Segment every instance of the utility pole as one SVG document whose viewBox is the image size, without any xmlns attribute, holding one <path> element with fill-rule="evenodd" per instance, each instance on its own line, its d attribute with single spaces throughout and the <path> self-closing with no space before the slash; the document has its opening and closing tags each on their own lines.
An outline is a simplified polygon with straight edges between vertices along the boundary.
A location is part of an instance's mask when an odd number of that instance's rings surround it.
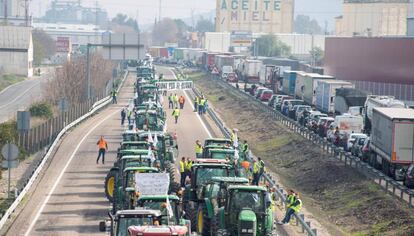
<svg viewBox="0 0 414 236">
<path fill-rule="evenodd" d="M 162 10 L 162 0 L 159 0 L 159 17 L 158 21 L 160 22 L 162 18 L 162 14 L 161 16 Z"/>
<path fill-rule="evenodd" d="M 29 9 L 29 5 L 28 0 L 25 0 L 25 24 L 27 28 L 29 25 L 29 11 L 28 13 Z"/>
</svg>

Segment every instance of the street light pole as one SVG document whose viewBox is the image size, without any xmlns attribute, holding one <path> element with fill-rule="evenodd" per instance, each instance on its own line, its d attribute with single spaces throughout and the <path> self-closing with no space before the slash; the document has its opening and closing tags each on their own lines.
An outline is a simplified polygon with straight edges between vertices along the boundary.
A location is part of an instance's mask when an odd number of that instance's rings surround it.
<svg viewBox="0 0 414 236">
<path fill-rule="evenodd" d="M 86 67 L 87 73 L 87 100 L 89 101 L 91 96 L 90 85 L 90 51 L 89 53 L 90 49 L 90 45 L 88 42 L 87 47 L 87 53 L 86 57 L 87 63 L 87 69 Z"/>
</svg>

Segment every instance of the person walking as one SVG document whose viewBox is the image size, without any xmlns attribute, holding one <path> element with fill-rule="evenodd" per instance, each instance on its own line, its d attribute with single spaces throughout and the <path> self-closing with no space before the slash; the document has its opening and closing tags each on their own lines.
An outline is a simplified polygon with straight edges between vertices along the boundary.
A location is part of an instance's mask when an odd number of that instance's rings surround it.
<svg viewBox="0 0 414 236">
<path fill-rule="evenodd" d="M 185 171 L 186 164 L 185 157 L 182 157 L 181 161 L 179 162 L 180 170 L 180 185 L 181 187 L 185 187 L 186 172 Z"/>
<path fill-rule="evenodd" d="M 187 177 L 191 178 L 191 170 L 193 163 L 193 161 L 189 158 L 187 158 L 186 164 L 185 168 L 186 176 Z"/>
<path fill-rule="evenodd" d="M 194 103 L 194 112 L 198 112 L 198 108 L 199 98 L 198 96 L 195 96 Z"/>
<path fill-rule="evenodd" d="M 203 108 L 203 114 L 206 114 L 206 112 L 208 108 L 208 99 L 205 99 L 204 105 Z"/>
<path fill-rule="evenodd" d="M 180 109 L 184 109 L 185 100 L 184 96 L 181 95 L 178 100 L 179 101 Z"/>
<path fill-rule="evenodd" d="M 178 119 L 180 115 L 180 109 L 179 111 L 178 107 L 175 107 L 174 111 L 173 111 L 172 115 L 175 119 L 175 124 L 179 123 L 178 122 Z"/>
<path fill-rule="evenodd" d="M 202 158 L 203 150 L 203 148 L 200 141 L 198 140 L 197 139 L 195 146 L 196 159 L 197 158 Z"/>
<path fill-rule="evenodd" d="M 253 176 L 252 185 L 258 185 L 259 181 L 260 177 L 259 179 L 259 174 L 260 168 L 258 162 L 259 161 L 253 160 Z"/>
<path fill-rule="evenodd" d="M 174 108 L 173 103 L 173 96 L 171 93 L 168 97 L 169 105 L 169 109 L 173 109 Z"/>
<path fill-rule="evenodd" d="M 112 104 L 117 104 L 117 94 L 116 90 L 112 90 L 111 94 L 112 98 Z"/>
<path fill-rule="evenodd" d="M 104 136 L 101 136 L 97 143 L 99 149 L 98 154 L 98 156 L 96 162 L 98 165 L 100 157 L 102 156 L 102 164 L 104 164 L 105 154 L 108 149 L 108 146 L 106 140 L 105 141 Z"/>
<path fill-rule="evenodd" d="M 129 108 L 127 111 L 127 113 L 128 125 L 131 125 L 132 112 Z"/>
<path fill-rule="evenodd" d="M 173 101 L 174 107 L 178 107 L 178 98 L 177 94 L 174 94 L 173 99 Z"/>
<path fill-rule="evenodd" d="M 265 165 L 264 161 L 259 157 L 258 156 L 259 171 L 258 182 L 260 182 L 260 180 L 264 173 Z"/>
<path fill-rule="evenodd" d="M 205 101 L 206 101 L 204 97 L 203 96 L 200 100 L 198 108 L 198 114 L 201 115 L 204 113 L 204 109 Z"/>
<path fill-rule="evenodd" d="M 126 110 L 124 107 L 121 111 L 121 125 L 124 125 L 125 120 L 126 116 Z"/>
<path fill-rule="evenodd" d="M 295 197 L 293 203 L 289 206 L 284 218 L 283 219 L 281 222 L 278 222 L 279 226 L 280 225 L 288 224 L 291 218 L 294 213 L 299 213 L 302 206 L 302 202 L 300 198 L 298 193 L 294 193 Z"/>
</svg>

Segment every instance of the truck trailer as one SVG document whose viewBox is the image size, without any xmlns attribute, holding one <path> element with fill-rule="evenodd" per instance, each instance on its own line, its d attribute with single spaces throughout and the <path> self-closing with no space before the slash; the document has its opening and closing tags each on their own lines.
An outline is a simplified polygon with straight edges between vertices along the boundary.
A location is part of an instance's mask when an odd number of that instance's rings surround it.
<svg viewBox="0 0 414 236">
<path fill-rule="evenodd" d="M 335 103 L 334 105 L 336 94 L 336 90 L 339 88 L 354 88 L 354 85 L 352 83 L 340 80 L 321 80 L 317 82 L 316 93 L 316 97 L 315 106 L 320 110 L 325 113 L 332 113 L 332 115 L 335 111 Z"/>
<path fill-rule="evenodd" d="M 372 132 L 370 138 L 370 148 L 371 154 L 369 160 L 371 165 L 382 170 L 386 174 L 392 177 L 396 180 L 402 180 L 408 166 L 414 162 L 414 110 L 406 108 L 395 108 L 375 107 L 372 112 Z"/>
<path fill-rule="evenodd" d="M 363 107 L 367 99 L 368 93 L 369 92 L 367 92 L 352 88 L 340 88 L 336 89 L 336 95 L 334 99 L 335 113 L 336 114 L 340 114 L 349 113 L 350 106 L 351 107 Z"/>
<path fill-rule="evenodd" d="M 251 83 L 257 83 L 259 82 L 259 78 L 260 70 L 262 65 L 262 61 L 258 60 L 244 60 L 241 66 L 242 75 L 242 79 L 246 82 Z"/>
</svg>

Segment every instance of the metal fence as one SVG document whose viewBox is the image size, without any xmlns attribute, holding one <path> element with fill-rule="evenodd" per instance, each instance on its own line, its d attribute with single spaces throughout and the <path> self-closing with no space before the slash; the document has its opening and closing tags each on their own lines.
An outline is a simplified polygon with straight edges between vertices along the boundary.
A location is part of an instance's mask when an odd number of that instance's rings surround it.
<svg viewBox="0 0 414 236">
<path fill-rule="evenodd" d="M 341 148 L 336 146 L 325 138 L 320 137 L 320 136 L 307 128 L 301 125 L 296 121 L 275 110 L 263 103 L 259 101 L 249 94 L 248 94 L 221 80 L 216 80 L 221 84 L 227 88 L 236 90 L 256 103 L 266 112 L 274 118 L 292 130 L 320 147 L 327 154 L 340 161 L 344 162 L 344 164 L 355 168 L 363 174 L 381 186 L 387 193 L 391 193 L 394 197 L 407 202 L 412 208 L 414 205 L 413 199 L 414 195 L 414 190 L 408 188 L 379 171 L 368 164 L 362 161 L 357 157 L 352 155 Z"/>
<path fill-rule="evenodd" d="M 286 209 L 286 200 L 287 194 L 279 184 L 278 185 L 274 177 L 268 172 L 266 170 L 263 176 L 265 182 L 269 184 L 270 187 L 274 187 L 276 190 L 275 195 L 276 193 L 276 201 L 282 206 Z M 317 229 L 312 229 L 310 221 L 306 221 L 304 214 L 294 214 L 296 221 L 296 225 L 301 227 L 302 232 L 307 234 L 310 236 L 317 236 Z M 213 109 L 209 107 L 207 110 L 208 113 L 220 130 L 226 138 L 231 138 L 231 131 L 227 128 L 225 124 L 216 114 Z M 253 159 L 257 159 L 250 150 L 249 152 L 248 159 L 251 163 Z M 193 88 L 193 91 L 196 96 L 201 96 L 201 93 L 195 88 Z"/>
</svg>

